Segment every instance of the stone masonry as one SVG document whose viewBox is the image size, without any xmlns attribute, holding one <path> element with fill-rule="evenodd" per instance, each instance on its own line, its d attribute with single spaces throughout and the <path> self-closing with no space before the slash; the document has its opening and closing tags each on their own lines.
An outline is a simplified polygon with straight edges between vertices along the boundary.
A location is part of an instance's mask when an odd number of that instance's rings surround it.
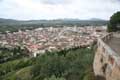
<svg viewBox="0 0 120 80">
<path fill-rule="evenodd" d="M 113 33 L 105 35 L 103 38 L 98 39 L 98 41 L 96 53 L 94 60 L 94 64 L 93 65 L 95 76 L 100 78 L 101 77 L 102 77 L 106 80 L 120 80 L 120 51 L 119 53 L 120 49 L 120 35 L 117 34 L 119 33 L 115 34 L 117 33 Z M 99 80 L 104 80 L 102 79 L 96 79 Z"/>
</svg>

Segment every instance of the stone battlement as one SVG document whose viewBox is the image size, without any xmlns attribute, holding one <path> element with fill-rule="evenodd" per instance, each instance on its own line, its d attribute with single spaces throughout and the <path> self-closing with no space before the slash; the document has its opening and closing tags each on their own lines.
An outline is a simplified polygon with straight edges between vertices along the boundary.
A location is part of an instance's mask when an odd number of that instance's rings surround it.
<svg viewBox="0 0 120 80">
<path fill-rule="evenodd" d="M 108 55 L 112 57 L 113 59 L 114 57 L 115 62 L 118 64 L 120 64 L 120 56 L 118 54 L 120 53 L 115 52 L 112 47 L 108 44 L 109 40 L 110 40 L 114 37 L 113 33 L 111 33 L 106 35 L 100 39 L 99 37 L 98 42 L 98 47 L 101 47 L 104 54 L 104 55 Z M 113 45 L 115 45 L 114 43 Z"/>
<path fill-rule="evenodd" d="M 93 66 L 95 75 L 98 76 L 100 76 L 106 78 L 106 80 L 120 80 L 120 54 L 119 56 L 120 52 L 119 53 L 120 41 L 119 43 L 120 39 L 118 36 L 116 37 L 115 33 L 110 33 L 108 34 L 107 34 L 101 38 L 98 39 L 97 48 L 98 46 L 96 53 L 94 61 L 94 65 Z"/>
</svg>

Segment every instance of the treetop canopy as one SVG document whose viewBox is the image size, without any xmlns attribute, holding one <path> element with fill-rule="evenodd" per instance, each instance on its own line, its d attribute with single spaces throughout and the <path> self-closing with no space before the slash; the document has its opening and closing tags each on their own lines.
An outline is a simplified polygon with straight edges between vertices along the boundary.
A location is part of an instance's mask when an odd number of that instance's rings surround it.
<svg viewBox="0 0 120 80">
<path fill-rule="evenodd" d="M 120 11 L 115 13 L 111 16 L 108 26 L 108 31 L 111 32 L 120 31 Z"/>
</svg>

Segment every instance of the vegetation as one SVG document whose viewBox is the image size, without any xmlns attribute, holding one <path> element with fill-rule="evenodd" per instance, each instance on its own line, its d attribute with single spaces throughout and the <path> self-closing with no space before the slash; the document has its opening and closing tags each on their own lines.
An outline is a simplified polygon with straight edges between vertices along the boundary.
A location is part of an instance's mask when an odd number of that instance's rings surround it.
<svg viewBox="0 0 120 80">
<path fill-rule="evenodd" d="M 113 14 L 110 19 L 108 26 L 108 31 L 110 32 L 114 32 L 120 30 L 120 27 L 117 26 L 120 26 L 120 12 L 116 12 L 118 13 Z"/>
<path fill-rule="evenodd" d="M 3 63 L 8 61 L 17 59 L 29 56 L 27 54 L 27 50 L 23 49 L 22 49 L 18 46 L 14 48 L 6 48 L 0 47 L 0 63 Z"/>
<path fill-rule="evenodd" d="M 23 59 L 19 59 L 11 61 L 1 64 L 0 65 L 0 76 L 3 76 L 9 73 L 10 72 L 12 72 L 20 69 L 28 66 L 31 66 L 32 64 L 31 60 L 30 60 L 26 58 L 21 58 Z"/>
<path fill-rule="evenodd" d="M 4 80 L 31 80 L 31 76 L 30 71 L 32 66 L 28 66 L 28 67 L 23 68 L 17 71 L 14 71 L 9 73 L 2 78 Z"/>
<path fill-rule="evenodd" d="M 94 80 L 94 76 L 92 66 L 94 54 L 94 51 L 92 47 L 92 49 L 84 48 L 74 48 L 70 49 L 64 50 L 57 52 L 48 52 L 35 58 L 26 58 L 18 59 L 10 61 L 8 61 L 4 63 L 0 64 L 0 80 Z"/>
<path fill-rule="evenodd" d="M 67 80 L 64 78 L 57 78 L 54 76 L 53 76 L 49 78 L 45 78 L 44 80 Z"/>
</svg>

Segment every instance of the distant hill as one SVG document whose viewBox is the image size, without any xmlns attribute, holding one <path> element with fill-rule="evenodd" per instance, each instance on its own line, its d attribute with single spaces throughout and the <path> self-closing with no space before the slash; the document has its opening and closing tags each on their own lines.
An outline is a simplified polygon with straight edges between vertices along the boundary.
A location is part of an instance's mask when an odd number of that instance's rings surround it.
<svg viewBox="0 0 120 80">
<path fill-rule="evenodd" d="M 8 23 L 17 22 L 17 20 L 9 19 L 0 18 L 0 23 Z"/>
<path fill-rule="evenodd" d="M 108 21 L 100 19 L 94 18 L 87 20 L 73 19 L 62 19 L 48 20 L 29 20 L 25 21 L 19 20 L 8 19 L 0 18 L 0 25 L 5 24 L 9 24 L 10 26 L 10 24 L 14 25 L 25 24 L 75 24 L 88 25 L 94 25 L 107 24 Z"/>
<path fill-rule="evenodd" d="M 89 20 L 94 21 L 108 21 L 103 19 L 98 18 L 92 18 Z"/>
</svg>

